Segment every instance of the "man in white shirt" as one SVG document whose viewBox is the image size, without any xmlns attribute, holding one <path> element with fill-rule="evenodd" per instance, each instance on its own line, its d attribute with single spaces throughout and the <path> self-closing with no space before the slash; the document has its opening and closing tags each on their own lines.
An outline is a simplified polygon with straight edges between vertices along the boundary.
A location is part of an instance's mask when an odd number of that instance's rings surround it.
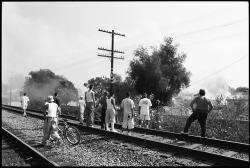
<svg viewBox="0 0 250 168">
<path fill-rule="evenodd" d="M 146 128 L 149 128 L 149 122 L 148 122 L 150 119 L 149 112 L 150 108 L 152 105 L 152 104 L 150 100 L 150 99 L 147 98 L 147 94 L 145 93 L 144 92 L 143 97 L 139 102 L 139 115 L 140 113 L 139 118 L 140 116 L 139 121 L 139 127 L 141 127 L 141 124 L 142 126 L 144 119 L 146 122 Z"/>
<path fill-rule="evenodd" d="M 134 128 L 134 110 L 135 106 L 133 101 L 134 100 L 130 99 L 130 92 L 126 92 L 126 98 L 122 100 L 121 107 L 123 111 L 123 116 L 122 131 L 122 133 L 124 129 L 127 129 L 128 131 L 128 135 L 132 135 L 131 134 L 130 130 Z"/>
<path fill-rule="evenodd" d="M 79 117 L 80 123 L 78 124 L 83 124 L 84 118 L 84 111 L 86 107 L 86 104 L 84 100 L 83 101 L 83 96 L 80 96 L 80 100 L 78 101 L 79 113 Z"/>
<path fill-rule="evenodd" d="M 21 98 L 21 105 L 23 109 L 24 113 L 23 114 L 24 118 L 26 115 L 27 117 L 26 110 L 29 104 L 29 98 L 25 95 L 27 95 L 25 92 L 24 94 Z"/>
<path fill-rule="evenodd" d="M 58 113 L 57 115 L 58 111 L 60 116 L 61 115 L 57 104 L 53 102 L 54 100 L 52 95 L 48 96 L 48 102 L 45 103 L 45 107 L 44 118 L 45 116 L 43 131 L 44 136 L 43 137 L 42 143 L 43 145 L 47 145 L 47 143 L 50 137 L 52 137 L 55 141 L 56 139 L 58 146 L 61 142 L 61 139 L 57 132 L 57 129 L 55 129 L 57 126 L 58 119 L 57 117 Z"/>
</svg>

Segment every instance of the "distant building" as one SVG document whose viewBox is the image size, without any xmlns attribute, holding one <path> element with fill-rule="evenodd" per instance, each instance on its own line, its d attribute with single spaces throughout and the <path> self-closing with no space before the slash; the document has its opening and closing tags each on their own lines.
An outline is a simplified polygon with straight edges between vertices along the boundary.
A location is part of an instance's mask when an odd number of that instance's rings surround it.
<svg viewBox="0 0 250 168">
<path fill-rule="evenodd" d="M 249 90 L 247 90 L 243 92 L 238 92 L 234 94 L 236 95 L 232 95 L 226 98 L 227 103 L 227 107 L 229 110 L 230 108 L 232 112 L 236 112 L 240 115 L 243 115 L 248 117 L 249 115 Z"/>
</svg>

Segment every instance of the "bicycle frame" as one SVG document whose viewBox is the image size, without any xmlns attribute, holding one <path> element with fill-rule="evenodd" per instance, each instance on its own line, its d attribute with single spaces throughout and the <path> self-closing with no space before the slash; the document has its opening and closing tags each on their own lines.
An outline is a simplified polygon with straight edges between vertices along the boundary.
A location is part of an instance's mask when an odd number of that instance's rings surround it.
<svg viewBox="0 0 250 168">
<path fill-rule="evenodd" d="M 62 130 L 58 127 L 57 126 L 59 132 L 60 131 L 61 131 L 64 139 L 65 135 L 65 131 L 68 127 L 67 121 L 64 120 L 63 123 L 63 130 Z"/>
</svg>

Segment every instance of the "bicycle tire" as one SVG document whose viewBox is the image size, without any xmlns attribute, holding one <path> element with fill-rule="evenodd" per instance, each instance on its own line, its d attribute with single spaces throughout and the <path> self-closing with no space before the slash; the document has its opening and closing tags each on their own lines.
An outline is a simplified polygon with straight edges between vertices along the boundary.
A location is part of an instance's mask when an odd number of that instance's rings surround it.
<svg viewBox="0 0 250 168">
<path fill-rule="evenodd" d="M 76 127 L 72 126 L 68 126 L 68 128 L 66 128 L 65 132 L 65 136 L 69 143 L 74 144 L 72 145 L 77 145 L 80 141 L 80 133 L 78 129 Z"/>
</svg>

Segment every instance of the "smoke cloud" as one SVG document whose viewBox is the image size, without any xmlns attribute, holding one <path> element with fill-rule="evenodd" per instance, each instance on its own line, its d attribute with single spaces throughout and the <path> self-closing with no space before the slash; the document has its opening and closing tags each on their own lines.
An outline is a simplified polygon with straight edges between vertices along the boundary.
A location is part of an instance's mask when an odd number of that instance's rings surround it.
<svg viewBox="0 0 250 168">
<path fill-rule="evenodd" d="M 214 97 L 213 98 L 217 97 L 217 96 L 222 94 L 222 95 L 226 96 L 230 95 L 229 88 L 229 86 L 225 80 L 221 77 L 218 77 L 216 78 L 204 81 L 201 85 L 206 91 L 206 95 L 210 97 Z"/>
</svg>

